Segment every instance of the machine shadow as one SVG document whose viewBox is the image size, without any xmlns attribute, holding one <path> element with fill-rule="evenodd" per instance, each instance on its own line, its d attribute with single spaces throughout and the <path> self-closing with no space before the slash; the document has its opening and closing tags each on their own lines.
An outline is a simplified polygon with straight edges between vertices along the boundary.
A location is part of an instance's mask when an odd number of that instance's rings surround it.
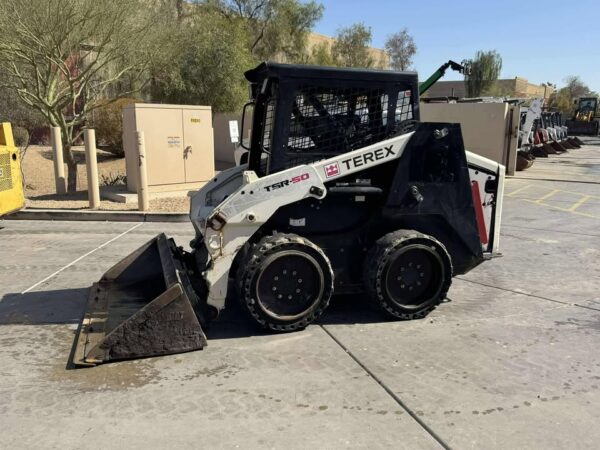
<svg viewBox="0 0 600 450">
<path fill-rule="evenodd" d="M 24 293 L 9 293 L 0 299 L 0 325 L 20 324 L 25 325 L 58 324 L 78 324 L 83 316 L 88 294 L 88 288 L 79 288 L 77 289 L 63 289 L 47 291 L 39 291 Z"/>
<path fill-rule="evenodd" d="M 24 294 L 18 293 L 7 293 L 0 301 L 0 325 L 19 324 L 79 324 L 83 316 L 88 296 L 89 288 L 77 288 L 30 292 Z M 338 324 L 369 323 L 389 321 L 388 317 L 371 307 L 364 296 L 357 296 L 341 295 L 333 297 L 327 310 L 317 323 L 325 325 Z M 220 338 L 250 336 L 254 334 L 268 334 L 268 332 L 262 333 L 246 316 L 235 299 L 232 299 L 217 321 L 211 323 L 207 331 L 208 338 Z"/>
<path fill-rule="evenodd" d="M 27 325 L 68 324 L 79 325 L 84 314 L 88 298 L 89 288 L 77 288 L 30 292 L 22 294 L 18 293 L 8 293 L 0 301 L 0 325 Z M 327 310 L 316 323 L 322 325 L 340 325 L 378 323 L 390 321 L 387 316 L 371 307 L 364 296 L 355 296 L 341 295 L 333 297 Z M 217 321 L 206 326 L 205 332 L 209 340 L 240 338 L 273 334 L 260 328 L 248 318 L 235 299 L 231 299 Z M 74 332 L 75 338 L 78 332 Z"/>
<path fill-rule="evenodd" d="M 382 312 L 378 311 L 369 305 L 366 296 L 352 295 L 340 295 L 333 297 L 327 310 L 315 323 L 319 325 L 342 325 L 376 323 L 387 322 L 392 320 Z M 205 331 L 210 344 L 210 340 L 250 337 L 254 335 L 267 335 L 273 333 L 260 328 L 248 318 L 235 299 L 228 299 L 227 306 L 217 321 L 211 323 Z"/>
</svg>

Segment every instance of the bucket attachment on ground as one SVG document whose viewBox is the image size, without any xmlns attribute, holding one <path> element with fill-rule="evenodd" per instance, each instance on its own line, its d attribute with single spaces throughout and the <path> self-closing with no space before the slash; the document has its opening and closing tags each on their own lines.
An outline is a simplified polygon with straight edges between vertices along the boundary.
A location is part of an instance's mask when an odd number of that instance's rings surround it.
<svg viewBox="0 0 600 450">
<path fill-rule="evenodd" d="M 182 254 L 172 239 L 160 234 L 107 271 L 98 283 L 94 284 L 90 290 L 86 312 L 79 330 L 73 361 L 75 365 L 94 365 L 109 361 L 171 354 L 201 349 L 207 344 L 199 316 L 201 309 L 200 300 L 192 286 L 182 259 Z"/>
<path fill-rule="evenodd" d="M 559 153 L 550 143 L 546 142 L 547 143 L 543 143 L 543 148 L 546 152 L 548 154 L 557 154 Z"/>
<path fill-rule="evenodd" d="M 517 155 L 516 168 L 517 171 L 522 171 L 527 169 L 533 165 L 535 159 L 532 155 L 527 152 L 523 151 L 518 151 Z"/>
<path fill-rule="evenodd" d="M 563 153 L 567 151 L 567 148 L 566 148 L 560 143 L 556 141 L 552 141 L 548 144 L 550 144 L 554 150 L 558 153 Z"/>
<path fill-rule="evenodd" d="M 599 131 L 599 126 L 598 122 L 594 120 L 590 121 L 568 120 L 566 123 L 569 133 L 573 135 L 582 135 L 597 136 Z"/>
<path fill-rule="evenodd" d="M 567 150 L 571 150 L 577 147 L 574 146 L 572 145 L 571 144 L 567 139 L 563 139 L 565 140 L 560 141 L 560 145 L 566 149 Z"/>
</svg>

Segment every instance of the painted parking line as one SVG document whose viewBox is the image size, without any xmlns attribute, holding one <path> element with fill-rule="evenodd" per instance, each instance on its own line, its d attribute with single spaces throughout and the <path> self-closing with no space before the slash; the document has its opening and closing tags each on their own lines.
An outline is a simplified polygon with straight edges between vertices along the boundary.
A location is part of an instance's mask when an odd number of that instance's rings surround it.
<svg viewBox="0 0 600 450">
<path fill-rule="evenodd" d="M 120 238 L 126 234 L 144 224 L 142 222 L 135 225 L 124 232 L 116 236 L 83 255 L 71 262 L 55 272 L 36 283 L 28 288 L 21 292 L 22 295 L 34 289 L 43 283 L 49 280 L 63 271 L 95 252 L 99 250 Z"/>
<path fill-rule="evenodd" d="M 569 211 L 573 212 L 583 204 L 587 201 L 593 197 L 589 195 L 583 195 L 581 199 L 574 203 L 569 209 Z"/>
<path fill-rule="evenodd" d="M 560 190 L 556 189 L 553 190 L 539 198 L 535 200 L 536 203 L 543 204 L 543 201 L 548 199 L 556 194 L 560 192 Z"/>
<path fill-rule="evenodd" d="M 526 185 L 513 191 L 505 195 L 508 197 L 512 197 L 516 194 L 525 190 L 531 187 L 531 185 Z"/>
<path fill-rule="evenodd" d="M 600 215 L 596 215 L 580 212 L 581 211 L 572 210 L 569 208 L 565 208 L 558 206 L 540 202 L 537 200 L 533 200 L 522 198 L 519 199 L 530 203 L 548 207 L 554 209 L 569 213 L 591 218 L 600 218 Z"/>
<path fill-rule="evenodd" d="M 526 202 L 573 214 L 591 218 L 600 218 L 600 215 L 577 211 L 580 207 L 590 200 L 600 200 L 600 196 L 585 194 L 568 190 L 556 189 L 543 189 L 549 191 L 537 198 L 527 198 L 520 196 L 515 196 L 533 187 L 530 185 L 525 185 L 505 195 L 507 197 L 515 198 Z M 576 200 L 571 201 L 567 200 L 550 200 L 550 199 L 558 194 L 568 194 L 573 196 L 580 197 Z M 568 206 L 563 207 L 548 203 L 548 200 L 552 201 L 554 203 L 558 202 L 567 204 Z"/>
<path fill-rule="evenodd" d="M 600 196 L 595 195 L 591 195 L 583 194 L 579 192 L 576 192 L 568 190 L 560 190 L 563 192 L 575 195 L 585 196 L 589 196 L 590 198 L 599 199 L 600 199 Z"/>
</svg>

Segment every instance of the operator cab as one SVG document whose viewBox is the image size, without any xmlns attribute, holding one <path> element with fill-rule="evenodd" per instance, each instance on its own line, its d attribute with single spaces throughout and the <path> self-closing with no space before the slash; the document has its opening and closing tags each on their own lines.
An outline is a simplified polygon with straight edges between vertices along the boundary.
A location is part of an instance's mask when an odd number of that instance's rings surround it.
<svg viewBox="0 0 600 450">
<path fill-rule="evenodd" d="M 245 76 L 251 83 L 252 101 L 244 107 L 244 121 L 249 107 L 253 107 L 253 122 L 249 153 L 249 168 L 260 177 L 294 167 L 333 157 L 414 130 L 419 114 L 418 76 L 413 72 L 403 72 L 307 66 L 285 65 L 269 62 L 247 72 Z"/>
</svg>

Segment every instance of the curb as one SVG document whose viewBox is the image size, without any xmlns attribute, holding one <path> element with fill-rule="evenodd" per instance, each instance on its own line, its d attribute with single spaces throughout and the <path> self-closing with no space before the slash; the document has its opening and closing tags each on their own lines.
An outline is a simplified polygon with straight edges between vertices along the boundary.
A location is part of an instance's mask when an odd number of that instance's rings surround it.
<svg viewBox="0 0 600 450">
<path fill-rule="evenodd" d="M 39 220 L 62 221 L 100 221 L 123 222 L 189 222 L 189 215 L 186 213 L 154 213 L 135 211 L 84 211 L 62 210 L 40 209 L 25 209 L 2 218 L 8 220 Z"/>
<path fill-rule="evenodd" d="M 522 177 L 516 176 L 512 176 L 510 177 L 506 177 L 518 180 L 538 181 L 559 182 L 575 183 L 586 184 L 593 184 L 595 185 L 600 184 L 600 180 L 598 181 L 584 180 L 561 179 L 544 178 Z"/>
</svg>

